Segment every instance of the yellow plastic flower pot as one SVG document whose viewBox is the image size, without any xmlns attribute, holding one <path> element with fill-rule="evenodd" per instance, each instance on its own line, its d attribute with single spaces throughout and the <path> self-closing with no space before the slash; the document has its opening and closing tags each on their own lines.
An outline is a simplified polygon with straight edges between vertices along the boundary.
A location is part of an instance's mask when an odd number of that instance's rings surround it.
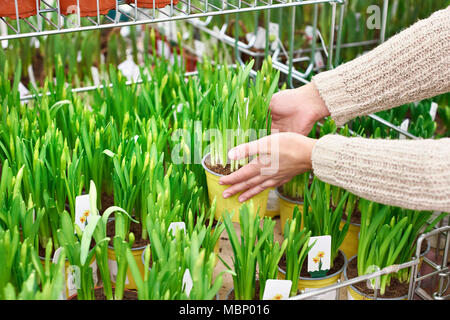
<svg viewBox="0 0 450 320">
<path fill-rule="evenodd" d="M 279 198 L 279 202 L 280 222 L 281 226 L 282 234 L 284 234 L 284 230 L 285 224 L 287 220 L 288 219 L 292 220 L 293 216 L 293 212 L 295 207 L 298 207 L 301 213 L 303 214 L 303 202 L 302 202 L 291 200 L 285 197 L 276 189 L 275 191 L 277 195 Z M 303 228 L 303 220 L 302 218 L 301 228 Z"/>
<path fill-rule="evenodd" d="M 64 286 L 62 298 L 65 299 L 77 293 L 76 278 L 75 280 L 76 275 L 72 275 L 71 272 L 72 268 L 68 268 L 71 266 L 67 258 L 66 259 L 64 269 L 65 271 Z M 94 286 L 96 286 L 98 282 L 97 269 L 97 264 L 95 259 L 95 255 L 91 258 L 90 266 L 92 269 Z M 42 265 L 45 269 L 45 257 L 43 257 L 39 256 Z M 53 263 L 52 260 L 51 263 Z"/>
<path fill-rule="evenodd" d="M 339 249 L 343 251 L 347 257 L 352 257 L 357 254 L 359 241 L 360 224 L 351 223 L 350 222 L 348 231 L 344 240 L 339 248 Z M 345 220 L 342 220 L 340 224 L 340 228 L 342 229 L 345 224 Z"/>
<path fill-rule="evenodd" d="M 233 214 L 232 221 L 239 223 L 239 209 L 242 204 L 238 200 L 240 193 L 226 199 L 223 198 L 222 194 L 229 186 L 219 184 L 219 180 L 222 175 L 214 172 L 205 166 L 205 161 L 209 154 L 207 154 L 202 161 L 202 165 L 206 173 L 208 192 L 210 204 L 216 199 L 216 206 L 215 219 L 219 220 L 226 211 L 227 211 Z M 252 200 L 256 213 L 259 208 L 259 214 L 262 219 L 265 216 L 267 204 L 269 189 L 267 189 L 243 203 L 247 203 Z"/>
<path fill-rule="evenodd" d="M 108 262 L 110 270 L 111 281 L 113 286 L 115 286 L 115 282 L 117 274 L 117 265 L 115 253 L 113 247 L 108 246 Z M 132 254 L 140 272 L 142 277 L 144 277 L 144 265 L 142 262 L 141 257 L 146 247 L 147 246 L 135 248 L 131 249 Z M 125 283 L 125 288 L 134 290 L 138 288 L 132 274 L 130 269 L 128 266 Z"/>
<path fill-rule="evenodd" d="M 344 253 L 341 251 L 344 257 L 344 264 L 341 269 L 334 273 L 320 278 L 313 278 L 299 277 L 298 286 L 298 290 L 301 291 L 306 292 L 325 287 L 330 286 L 334 284 L 339 280 L 347 265 L 347 259 Z M 338 300 L 338 290 L 328 292 L 309 298 L 312 300 Z M 285 271 L 278 267 L 278 278 L 285 280 Z"/>
<path fill-rule="evenodd" d="M 350 300 L 374 300 L 374 298 L 367 295 L 358 290 L 355 286 L 351 285 L 347 286 L 347 299 Z M 377 298 L 377 300 L 405 300 L 407 299 L 407 295 L 404 296 L 395 298 Z M 347 266 L 346 267 L 343 274 L 344 276 L 344 280 L 346 281 L 350 279 L 348 279 L 347 270 Z M 356 254 L 355 256 L 351 257 L 349 260 L 347 265 L 349 265 L 352 260 L 357 258 Z"/>
<path fill-rule="evenodd" d="M 269 217 L 273 218 L 280 215 L 280 211 L 279 198 L 276 192 L 276 188 L 270 188 L 269 191 L 268 200 L 267 204 L 265 217 Z"/>
</svg>

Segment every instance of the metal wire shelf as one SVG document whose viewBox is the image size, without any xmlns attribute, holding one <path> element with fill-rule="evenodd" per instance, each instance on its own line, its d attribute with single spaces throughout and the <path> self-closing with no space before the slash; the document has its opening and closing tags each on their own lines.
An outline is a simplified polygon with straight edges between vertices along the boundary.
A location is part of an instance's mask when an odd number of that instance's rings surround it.
<svg viewBox="0 0 450 320">
<path fill-rule="evenodd" d="M 138 0 L 132 0 L 127 3 L 118 0 L 113 8 L 117 14 L 113 17 L 100 14 L 99 6 L 97 1 L 97 14 L 90 17 L 80 17 L 80 0 L 76 0 L 78 5 L 74 8 L 74 14 L 67 15 L 61 12 L 60 0 L 36 0 L 37 15 L 27 18 L 20 18 L 18 7 L 18 0 L 13 0 L 15 4 L 15 19 L 0 17 L 3 22 L 8 26 L 8 34 L 0 34 L 0 40 L 5 40 L 65 33 L 135 25 L 182 20 L 212 16 L 245 12 L 324 3 L 343 3 L 344 0 L 247 0 L 181 0 L 177 3 L 171 0 L 169 4 L 163 8 L 156 8 L 155 3 L 151 9 L 138 8 Z M 123 22 L 119 20 L 120 14 L 125 16 L 130 20 Z M 25 22 L 28 30 L 22 27 L 20 22 Z"/>
</svg>

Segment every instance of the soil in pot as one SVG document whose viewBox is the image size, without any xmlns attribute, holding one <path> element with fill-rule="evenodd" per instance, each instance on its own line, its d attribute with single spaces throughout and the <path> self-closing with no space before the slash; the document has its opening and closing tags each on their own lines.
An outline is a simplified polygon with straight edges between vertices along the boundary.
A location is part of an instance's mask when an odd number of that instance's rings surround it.
<svg viewBox="0 0 450 320">
<path fill-rule="evenodd" d="M 136 291 L 132 290 L 124 290 L 123 297 L 122 301 L 123 300 L 138 300 L 138 295 Z M 107 300 L 106 295 L 105 297 L 103 287 L 98 287 L 94 289 L 94 294 L 95 300 Z M 74 295 L 68 298 L 68 300 L 78 300 L 78 298 L 77 294 Z M 116 288 L 113 288 L 113 293 L 115 289 Z"/>
<path fill-rule="evenodd" d="M 386 289 L 385 294 L 383 295 L 378 294 L 377 298 L 397 298 L 402 297 L 408 294 L 409 286 L 409 282 L 401 283 L 397 278 L 391 278 L 390 285 Z M 357 266 L 357 258 L 350 260 L 347 266 L 347 274 L 349 280 L 353 278 L 358 277 Z M 352 285 L 357 288 L 361 292 L 371 297 L 375 296 L 374 295 L 374 290 L 367 287 L 367 282 L 363 281 Z"/>
<path fill-rule="evenodd" d="M 101 205 L 102 207 L 100 211 L 99 209 L 100 215 L 104 213 L 105 210 L 112 206 L 114 206 L 114 196 L 113 194 L 109 195 L 105 193 L 102 193 L 101 198 Z M 110 216 L 110 217 L 114 217 L 114 213 L 113 212 Z"/>
<path fill-rule="evenodd" d="M 230 167 L 231 169 L 231 165 L 229 164 L 227 164 L 224 168 L 222 165 L 218 164 L 212 166 L 208 157 L 208 159 L 205 160 L 205 164 L 208 169 L 218 174 L 224 175 L 224 176 L 228 175 L 232 173 Z M 239 170 L 241 167 L 243 166 L 239 166 Z"/>
<path fill-rule="evenodd" d="M 130 223 L 130 232 L 134 232 L 133 233 L 135 237 L 135 241 L 133 244 L 132 248 L 138 248 L 143 247 L 149 244 L 150 243 L 148 239 L 142 239 L 142 228 L 140 224 L 135 223 L 131 222 L 133 223 Z M 107 236 L 111 239 L 109 243 L 109 246 L 113 247 L 113 241 L 115 234 L 115 222 L 116 221 L 112 220 L 107 223 Z"/>
<path fill-rule="evenodd" d="M 340 251 L 335 259 L 333 266 L 327 273 L 326 276 L 332 275 L 333 274 L 337 272 L 343 267 L 345 263 L 345 259 L 342 253 Z M 310 275 L 307 270 L 307 264 L 306 259 L 302 266 L 301 273 L 300 271 L 300 276 L 304 278 L 310 278 L 312 279 Z M 282 270 L 286 270 L 286 257 L 284 254 L 280 260 L 279 265 L 279 266 Z"/>
</svg>

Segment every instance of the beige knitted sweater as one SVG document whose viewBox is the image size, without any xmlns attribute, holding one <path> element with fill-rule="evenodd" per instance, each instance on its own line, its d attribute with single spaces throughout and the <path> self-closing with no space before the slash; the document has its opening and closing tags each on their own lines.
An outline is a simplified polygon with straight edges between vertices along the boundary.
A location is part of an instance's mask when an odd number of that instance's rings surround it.
<svg viewBox="0 0 450 320">
<path fill-rule="evenodd" d="M 355 117 L 384 110 L 410 102 L 417 101 L 450 91 L 450 7 L 436 12 L 427 19 L 419 21 L 368 53 L 335 69 L 316 75 L 313 80 L 336 123 L 340 125 Z M 318 140 L 312 152 L 312 163 L 314 174 L 323 181 L 342 187 L 359 196 L 377 202 L 417 210 L 433 210 L 450 212 L 450 139 L 428 140 L 390 140 L 355 138 L 349 138 L 337 135 L 327 135 Z"/>
</svg>

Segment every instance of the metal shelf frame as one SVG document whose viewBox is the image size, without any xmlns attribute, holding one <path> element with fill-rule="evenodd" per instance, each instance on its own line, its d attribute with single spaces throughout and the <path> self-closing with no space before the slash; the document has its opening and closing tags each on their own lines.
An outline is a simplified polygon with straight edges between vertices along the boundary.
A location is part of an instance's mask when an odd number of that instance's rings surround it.
<svg viewBox="0 0 450 320">
<path fill-rule="evenodd" d="M 337 290 L 339 295 L 339 290 L 362 281 L 366 281 L 372 279 L 388 274 L 395 273 L 402 269 L 411 268 L 409 283 L 408 300 L 413 300 L 415 295 L 423 299 L 446 300 L 450 299 L 450 295 L 444 295 L 449 285 L 450 279 L 450 269 L 447 264 L 450 245 L 450 225 L 441 227 L 424 234 L 421 234 L 417 240 L 417 245 L 415 255 L 411 261 L 397 265 L 392 265 L 375 272 L 344 281 L 339 281 L 333 285 L 299 294 L 299 295 L 289 298 L 289 300 L 305 300 L 329 292 Z M 420 250 L 423 241 L 434 236 L 440 237 L 443 233 L 446 238 L 443 254 L 442 264 L 437 264 L 424 256 L 423 261 L 432 267 L 435 271 L 421 276 L 418 275 L 418 268 L 420 261 Z M 439 275 L 439 286 L 437 291 L 431 296 L 426 293 L 420 286 L 420 281 Z M 377 300 L 378 289 L 374 291 L 374 300 Z M 436 250 L 440 250 L 438 242 Z"/>
<path fill-rule="evenodd" d="M 170 4 L 163 8 L 142 9 L 137 6 L 137 0 L 133 3 L 127 4 L 116 2 L 115 10 L 131 20 L 124 22 L 112 18 L 107 15 L 101 15 L 97 5 L 97 15 L 93 17 L 81 17 L 76 13 L 80 12 L 79 0 L 77 0 L 77 9 L 74 14 L 68 16 L 61 13 L 60 0 L 56 0 L 56 4 L 50 4 L 50 0 L 36 0 L 37 15 L 29 18 L 19 19 L 19 13 L 17 5 L 18 0 L 15 0 L 16 20 L 0 18 L 9 27 L 10 33 L 6 35 L 0 35 L 0 40 L 5 40 L 84 31 L 118 27 L 182 20 L 237 13 L 306 5 L 325 3 L 343 3 L 344 0 L 242 0 L 220 0 L 222 6 L 217 6 L 206 0 L 181 0 L 176 4 L 171 0 Z M 24 22 L 34 31 L 21 31 L 20 21 Z"/>
</svg>

